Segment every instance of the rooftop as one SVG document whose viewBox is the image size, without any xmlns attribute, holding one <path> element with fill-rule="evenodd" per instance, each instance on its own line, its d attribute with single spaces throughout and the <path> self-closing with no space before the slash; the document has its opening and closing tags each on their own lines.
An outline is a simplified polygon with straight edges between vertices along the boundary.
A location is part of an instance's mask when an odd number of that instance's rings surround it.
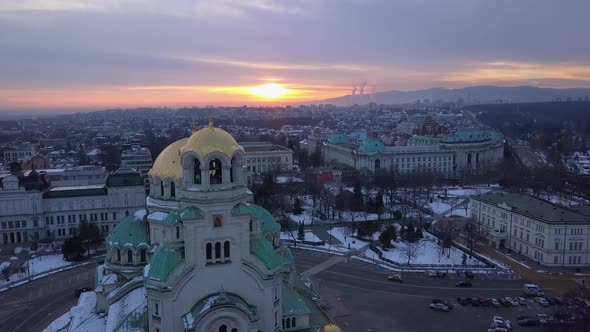
<svg viewBox="0 0 590 332">
<path fill-rule="evenodd" d="M 516 193 L 504 193 L 493 193 L 480 195 L 472 197 L 473 199 L 495 205 L 504 204 L 508 205 L 512 211 L 524 215 L 549 223 L 563 223 L 567 222 L 574 223 L 590 223 L 590 216 L 586 216 L 571 209 L 559 206 L 554 204 L 528 195 Z"/>
</svg>

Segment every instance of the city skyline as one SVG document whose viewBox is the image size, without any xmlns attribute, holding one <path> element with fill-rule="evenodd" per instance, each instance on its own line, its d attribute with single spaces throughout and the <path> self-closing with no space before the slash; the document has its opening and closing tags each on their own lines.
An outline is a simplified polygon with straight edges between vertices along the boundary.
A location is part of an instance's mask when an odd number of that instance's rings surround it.
<svg viewBox="0 0 590 332">
<path fill-rule="evenodd" d="M 523 85 L 563 88 L 590 87 L 590 46 L 582 42 L 590 25 L 583 17 L 590 5 L 583 1 L 572 1 L 565 7 L 551 1 L 470 1 L 393 3 L 382 1 L 181 1 L 163 3 L 155 1 L 30 0 L 0 4 L 0 27 L 7 32 L 0 37 L 0 47 L 3 57 L 0 67 L 0 113 L 16 110 L 85 110 L 115 107 L 174 106 L 290 105 L 362 92 L 366 94 L 390 90 L 411 90 L 435 87 L 455 88 L 483 84 L 506 86 Z"/>
</svg>

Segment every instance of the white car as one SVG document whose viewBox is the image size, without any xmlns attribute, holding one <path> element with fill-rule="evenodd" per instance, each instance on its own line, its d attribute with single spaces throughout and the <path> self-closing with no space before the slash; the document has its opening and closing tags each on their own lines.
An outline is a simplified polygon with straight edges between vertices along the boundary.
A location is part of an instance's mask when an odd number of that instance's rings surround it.
<svg viewBox="0 0 590 332">
<path fill-rule="evenodd" d="M 551 304 L 543 297 L 535 297 L 535 301 L 541 305 L 542 306 L 548 306 Z"/>
<path fill-rule="evenodd" d="M 449 307 L 441 303 L 431 303 L 429 306 L 432 310 L 439 311 L 447 312 L 449 311 Z"/>
<path fill-rule="evenodd" d="M 510 297 L 505 297 L 505 300 L 509 302 L 512 306 L 519 306 L 519 302 L 514 299 Z"/>
<path fill-rule="evenodd" d="M 524 306 L 528 305 L 528 303 L 527 299 L 526 299 L 522 297 L 516 297 L 515 299 L 520 305 Z"/>
<path fill-rule="evenodd" d="M 492 325 L 496 327 L 505 328 L 509 330 L 511 329 L 511 323 L 509 320 L 505 320 L 503 317 L 499 316 L 493 316 L 492 321 Z"/>
</svg>

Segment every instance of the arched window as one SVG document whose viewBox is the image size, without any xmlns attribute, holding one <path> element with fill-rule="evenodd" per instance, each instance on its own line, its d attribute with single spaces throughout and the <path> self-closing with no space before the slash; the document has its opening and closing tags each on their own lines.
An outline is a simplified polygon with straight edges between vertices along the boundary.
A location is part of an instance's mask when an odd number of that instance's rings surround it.
<svg viewBox="0 0 590 332">
<path fill-rule="evenodd" d="M 200 162 L 198 159 L 194 159 L 193 168 L 193 183 L 196 184 L 201 184 L 201 175 Z"/>
<path fill-rule="evenodd" d="M 180 237 L 180 227 L 178 224 L 176 227 L 176 238 L 179 239 Z"/>
<path fill-rule="evenodd" d="M 376 159 L 374 162 L 374 168 L 376 172 L 380 170 L 380 159 Z"/>
<path fill-rule="evenodd" d="M 296 327 L 296 319 L 297 318 L 293 317 L 291 319 L 291 325 L 293 328 Z"/>
<path fill-rule="evenodd" d="M 282 321 L 282 328 L 285 329 L 285 318 L 283 318 Z"/>
<path fill-rule="evenodd" d="M 117 262 L 121 262 L 121 254 L 120 249 L 117 249 Z"/>
<path fill-rule="evenodd" d="M 147 262 L 146 261 L 146 251 L 145 249 L 141 249 L 140 252 L 140 261 L 143 263 Z"/>
<path fill-rule="evenodd" d="M 164 196 L 164 184 L 162 180 L 160 183 L 160 195 L 163 196 Z"/>
<path fill-rule="evenodd" d="M 231 163 L 230 178 L 230 182 L 232 182 L 233 184 L 235 177 L 234 173 L 236 170 L 236 158 L 232 158 Z"/>
<path fill-rule="evenodd" d="M 467 164 L 471 164 L 472 157 L 471 153 L 468 153 L 467 158 Z"/>
<path fill-rule="evenodd" d="M 175 197 L 175 184 L 176 183 L 172 182 L 170 184 L 170 197 Z"/>
<path fill-rule="evenodd" d="M 238 332 L 238 329 L 236 328 L 234 328 L 230 331 L 233 332 Z"/>
<path fill-rule="evenodd" d="M 225 325 L 221 325 L 219 328 L 219 332 L 227 332 L 227 326 L 224 324 Z"/>
<path fill-rule="evenodd" d="M 230 255 L 230 243 L 229 241 L 225 241 L 224 244 L 224 258 L 229 259 Z"/>
<path fill-rule="evenodd" d="M 288 330 L 291 326 L 290 324 L 290 320 L 288 317 L 286 320 L 286 327 Z"/>
<path fill-rule="evenodd" d="M 220 259 L 221 257 L 221 242 L 216 242 L 215 245 L 215 259 Z"/>
<path fill-rule="evenodd" d="M 215 184 L 222 184 L 222 165 L 220 160 L 218 159 L 213 159 L 209 164 L 209 176 L 210 184 L 214 185 Z"/>
<path fill-rule="evenodd" d="M 212 260 L 212 245 L 211 243 L 207 243 L 206 246 L 206 258 L 208 261 Z"/>
<path fill-rule="evenodd" d="M 127 262 L 131 264 L 133 261 L 133 254 L 131 250 L 127 250 Z"/>
</svg>

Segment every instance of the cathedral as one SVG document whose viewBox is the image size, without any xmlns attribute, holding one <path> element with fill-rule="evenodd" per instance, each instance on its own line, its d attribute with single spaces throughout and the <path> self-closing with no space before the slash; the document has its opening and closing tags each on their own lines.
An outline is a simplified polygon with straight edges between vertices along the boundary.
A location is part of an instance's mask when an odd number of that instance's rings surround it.
<svg viewBox="0 0 590 332">
<path fill-rule="evenodd" d="M 244 150 L 228 132 L 215 127 L 211 121 L 208 127 L 194 131 L 190 137 L 174 142 L 161 152 L 149 173 L 150 193 L 144 209 L 131 214 L 119 223 L 107 239 L 107 257 L 104 264 L 97 268 L 95 292 L 83 293 L 78 305 L 71 310 L 70 331 L 84 331 L 103 323 L 105 328 L 97 331 L 141 331 L 158 332 L 181 331 L 221 332 L 313 331 L 328 330 L 327 319 L 314 301 L 317 297 L 311 286 L 296 273 L 292 253 L 280 243 L 280 226 L 268 211 L 253 203 L 253 194 L 246 188 L 243 168 Z M 92 310 L 84 309 L 85 302 Z"/>
</svg>

